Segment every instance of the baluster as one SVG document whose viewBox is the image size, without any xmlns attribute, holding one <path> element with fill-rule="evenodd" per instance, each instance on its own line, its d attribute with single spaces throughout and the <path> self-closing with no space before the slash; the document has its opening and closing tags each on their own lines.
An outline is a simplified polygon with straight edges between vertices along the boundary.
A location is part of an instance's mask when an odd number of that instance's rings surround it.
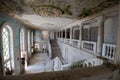
<svg viewBox="0 0 120 80">
<path fill-rule="evenodd" d="M 111 52 L 111 59 L 113 57 L 113 53 L 114 49 L 112 46 L 111 49 L 112 47 Z"/>
<path fill-rule="evenodd" d="M 109 58 L 111 59 L 112 50 L 112 46 L 109 46 L 109 55 L 110 53 Z"/>
<path fill-rule="evenodd" d="M 91 46 L 91 44 L 89 42 L 88 50 L 90 50 Z"/>
<path fill-rule="evenodd" d="M 88 43 L 88 50 L 90 50 L 91 45 L 92 44 Z"/>
<path fill-rule="evenodd" d="M 85 48 L 87 48 L 87 43 L 85 43 Z"/>
<path fill-rule="evenodd" d="M 90 51 L 92 49 L 92 45 L 90 44 L 89 43 L 90 47 Z"/>
<path fill-rule="evenodd" d="M 93 43 L 92 46 L 92 52 L 94 48 L 94 47 Z"/>
<path fill-rule="evenodd" d="M 92 44 L 90 42 L 90 50 L 92 50 Z"/>
<path fill-rule="evenodd" d="M 108 46 L 108 58 L 110 55 L 110 46 Z"/>
<path fill-rule="evenodd" d="M 84 49 L 84 41 L 82 46 L 83 46 Z"/>
<path fill-rule="evenodd" d="M 107 54 L 107 46 L 105 46 L 105 57 Z"/>
<path fill-rule="evenodd" d="M 85 50 L 87 48 L 87 44 L 85 42 Z"/>
<path fill-rule="evenodd" d="M 92 49 L 92 45 L 90 44 L 89 43 L 90 47 L 90 51 Z"/>
</svg>

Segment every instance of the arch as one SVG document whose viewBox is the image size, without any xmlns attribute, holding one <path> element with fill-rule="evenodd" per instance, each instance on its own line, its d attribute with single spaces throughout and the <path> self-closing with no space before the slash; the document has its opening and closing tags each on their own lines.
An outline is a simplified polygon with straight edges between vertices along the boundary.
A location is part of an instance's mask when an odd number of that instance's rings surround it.
<svg viewBox="0 0 120 80">
<path fill-rule="evenodd" d="M 93 66 L 95 66 L 95 61 L 93 61 Z"/>
<path fill-rule="evenodd" d="M 83 68 L 83 64 L 80 64 L 80 68 Z"/>
<path fill-rule="evenodd" d="M 25 37 L 26 32 L 25 34 L 25 28 L 23 26 L 20 30 L 20 57 L 21 61 L 20 66 L 20 71 L 23 72 L 24 72 L 24 71 L 27 66 L 27 60 L 28 56 L 26 50 L 25 46 L 26 48 L 25 39 L 26 35 Z"/>
<path fill-rule="evenodd" d="M 2 51 L 2 55 L 1 53 L 2 59 L 2 63 L 3 75 L 6 75 L 11 74 L 12 75 L 13 74 L 12 70 L 15 70 L 15 64 L 14 60 L 15 62 L 14 58 L 15 60 L 14 55 L 14 50 L 13 35 L 13 30 L 11 26 L 12 26 L 10 23 L 6 22 L 5 21 L 1 27 L 1 37 Z"/>
<path fill-rule="evenodd" d="M 70 28 L 67 28 L 66 31 L 66 38 L 69 39 L 70 39 Z"/>
<path fill-rule="evenodd" d="M 27 35 L 28 39 L 27 37 L 28 41 L 27 40 L 28 44 L 28 58 L 32 57 L 31 56 L 31 42 L 30 44 L 31 40 L 31 33 L 30 35 L 31 31 L 29 30 L 27 31 Z"/>
<path fill-rule="evenodd" d="M 87 64 L 85 62 L 84 67 L 87 68 Z"/>
<path fill-rule="evenodd" d="M 88 65 L 90 67 L 92 67 L 92 63 L 89 62 Z"/>
<path fill-rule="evenodd" d="M 31 53 L 33 53 L 33 49 L 34 45 L 33 40 L 33 31 L 31 31 Z"/>
<path fill-rule="evenodd" d="M 80 32 L 79 25 L 75 25 L 77 26 L 73 26 L 72 33 L 72 39 L 76 39 L 79 40 L 79 34 Z"/>
<path fill-rule="evenodd" d="M 24 28 L 21 28 L 20 31 L 20 51 L 25 51 L 25 32 Z"/>
</svg>

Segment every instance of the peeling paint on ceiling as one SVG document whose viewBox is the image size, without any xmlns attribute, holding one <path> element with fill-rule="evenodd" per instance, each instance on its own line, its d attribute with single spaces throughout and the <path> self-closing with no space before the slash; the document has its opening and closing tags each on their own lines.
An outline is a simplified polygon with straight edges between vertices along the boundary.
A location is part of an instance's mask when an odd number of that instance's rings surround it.
<svg viewBox="0 0 120 80">
<path fill-rule="evenodd" d="M 36 27 L 40 29 L 55 30 L 61 27 L 74 21 L 76 20 L 73 18 L 80 17 L 85 17 L 99 12 L 105 9 L 106 8 L 114 6 L 119 3 L 119 0 L 0 0 L 0 11 L 11 15 L 14 17 L 14 16 L 18 19 L 27 24 L 29 24 L 36 28 Z M 44 8 L 43 8 L 39 6 L 44 6 Z M 51 16 L 53 17 L 50 17 Z"/>
</svg>

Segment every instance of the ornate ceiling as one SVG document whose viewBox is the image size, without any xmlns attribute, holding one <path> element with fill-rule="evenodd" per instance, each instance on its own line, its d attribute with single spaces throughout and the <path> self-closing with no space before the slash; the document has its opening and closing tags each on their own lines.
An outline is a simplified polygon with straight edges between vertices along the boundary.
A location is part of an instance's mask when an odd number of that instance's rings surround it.
<svg viewBox="0 0 120 80">
<path fill-rule="evenodd" d="M 101 11 L 109 7 L 111 7 L 117 5 L 119 2 L 119 0 L 0 0 L 0 11 L 11 15 L 14 16 L 18 16 L 16 17 L 20 19 L 18 20 L 23 20 L 23 22 L 27 20 L 29 23 L 29 24 L 39 27 L 41 29 L 48 29 L 48 26 L 50 30 L 54 29 L 57 29 L 64 26 L 65 25 L 73 21 L 77 17 L 85 17 L 91 15 L 92 15 Z M 46 27 L 45 25 L 46 22 Z M 42 21 L 43 20 L 45 21 Z"/>
<path fill-rule="evenodd" d="M 33 9 L 34 13 L 40 16 L 45 17 L 58 17 L 62 15 L 62 11 L 61 10 L 54 7 L 48 6 L 39 6 L 34 8 Z"/>
</svg>

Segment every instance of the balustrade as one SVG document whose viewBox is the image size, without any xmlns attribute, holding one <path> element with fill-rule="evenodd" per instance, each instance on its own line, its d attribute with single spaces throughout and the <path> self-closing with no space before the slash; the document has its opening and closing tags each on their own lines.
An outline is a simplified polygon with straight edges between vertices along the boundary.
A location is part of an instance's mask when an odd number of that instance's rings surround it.
<svg viewBox="0 0 120 80">
<path fill-rule="evenodd" d="M 79 47 L 79 40 L 72 39 L 72 45 L 76 47 Z"/>
<path fill-rule="evenodd" d="M 82 49 L 84 49 L 94 53 L 96 53 L 96 48 L 97 50 L 96 46 L 96 42 L 84 41 L 82 41 Z"/>
<path fill-rule="evenodd" d="M 70 44 L 70 39 L 65 39 L 65 43 L 67 44 Z"/>
<path fill-rule="evenodd" d="M 116 45 L 108 44 L 103 44 L 102 55 L 102 56 L 111 60 L 114 60 L 114 57 Z"/>
</svg>

